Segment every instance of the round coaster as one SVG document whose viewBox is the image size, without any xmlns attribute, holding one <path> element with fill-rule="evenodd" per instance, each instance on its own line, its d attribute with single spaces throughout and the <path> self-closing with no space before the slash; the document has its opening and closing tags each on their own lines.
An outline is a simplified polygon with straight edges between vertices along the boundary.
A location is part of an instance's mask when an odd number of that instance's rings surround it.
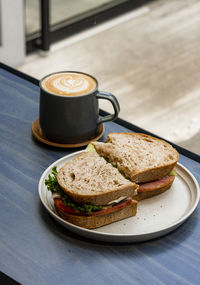
<svg viewBox="0 0 200 285">
<path fill-rule="evenodd" d="M 39 118 L 38 118 L 33 122 L 32 127 L 32 133 L 35 138 L 41 142 L 45 143 L 45 144 L 57 147 L 64 148 L 74 148 L 81 147 L 87 145 L 92 141 L 95 141 L 99 139 L 103 136 L 104 131 L 104 127 L 102 123 L 100 126 L 99 133 L 95 136 L 88 140 L 83 142 L 71 144 L 60 143 L 52 141 L 48 139 L 42 134 L 42 130 L 41 130 L 39 122 Z"/>
</svg>

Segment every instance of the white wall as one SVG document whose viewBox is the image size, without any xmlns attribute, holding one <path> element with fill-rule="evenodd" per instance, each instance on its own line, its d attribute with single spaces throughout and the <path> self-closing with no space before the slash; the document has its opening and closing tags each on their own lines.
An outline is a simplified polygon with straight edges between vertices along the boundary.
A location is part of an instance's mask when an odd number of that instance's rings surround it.
<svg viewBox="0 0 200 285">
<path fill-rule="evenodd" d="M 0 19 L 0 34 L 1 38 L 0 43 L 0 61 L 11 66 L 16 66 L 24 62 L 25 54 L 25 38 L 24 15 L 24 0 L 0 0 L 0 14 L 1 12 Z"/>
</svg>

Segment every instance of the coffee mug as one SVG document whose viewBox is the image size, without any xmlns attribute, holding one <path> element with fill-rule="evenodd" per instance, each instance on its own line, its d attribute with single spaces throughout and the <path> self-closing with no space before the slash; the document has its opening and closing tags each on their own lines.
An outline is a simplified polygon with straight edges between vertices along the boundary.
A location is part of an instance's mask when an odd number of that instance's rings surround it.
<svg viewBox="0 0 200 285">
<path fill-rule="evenodd" d="M 118 101 L 114 95 L 110 93 L 102 91 L 98 91 L 98 81 L 92 76 L 85 73 L 73 71 L 65 71 L 63 72 L 58 72 L 45 76 L 40 82 L 40 100 L 39 119 L 42 132 L 45 137 L 53 141 L 61 143 L 79 143 L 93 138 L 98 134 L 100 125 L 106 122 L 115 120 L 119 114 L 120 108 Z M 105 99 L 111 101 L 115 113 L 99 118 L 99 108 L 98 99 Z"/>
</svg>

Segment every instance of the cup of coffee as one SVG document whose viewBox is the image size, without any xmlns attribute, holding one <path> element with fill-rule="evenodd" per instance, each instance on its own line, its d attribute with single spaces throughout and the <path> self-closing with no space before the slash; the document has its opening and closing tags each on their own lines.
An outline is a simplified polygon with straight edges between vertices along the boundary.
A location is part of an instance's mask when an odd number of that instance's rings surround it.
<svg viewBox="0 0 200 285">
<path fill-rule="evenodd" d="M 40 100 L 39 119 L 42 132 L 45 137 L 53 141 L 61 143 L 79 143 L 93 138 L 98 134 L 99 128 L 102 123 L 115 120 L 119 113 L 120 109 L 119 104 L 115 96 L 110 93 L 98 90 L 98 81 L 92 76 L 85 73 L 73 71 L 62 72 L 58 72 L 45 76 L 40 82 Z M 100 118 L 99 113 L 99 107 L 98 100 L 100 99 L 105 99 L 110 101 L 114 109 L 114 113 Z"/>
</svg>

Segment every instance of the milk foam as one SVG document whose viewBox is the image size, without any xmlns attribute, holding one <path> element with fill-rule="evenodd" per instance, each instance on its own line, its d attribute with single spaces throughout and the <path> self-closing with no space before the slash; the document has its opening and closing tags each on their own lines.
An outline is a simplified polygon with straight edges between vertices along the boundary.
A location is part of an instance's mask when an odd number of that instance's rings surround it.
<svg viewBox="0 0 200 285">
<path fill-rule="evenodd" d="M 63 76 L 58 78 L 53 81 L 53 86 L 57 89 L 63 91 L 67 93 L 74 93 L 87 91 L 87 90 L 89 86 L 89 82 L 84 78 L 80 76 L 78 79 L 77 77 L 77 79 L 72 76 L 68 75 L 68 76 L 63 75 Z"/>
<path fill-rule="evenodd" d="M 97 84 L 95 80 L 91 77 L 85 74 L 77 73 L 56 73 L 52 75 L 51 75 L 43 80 L 42 85 L 46 90 L 55 94 L 62 95 L 71 96 L 88 94 L 87 93 L 95 89 Z"/>
</svg>

